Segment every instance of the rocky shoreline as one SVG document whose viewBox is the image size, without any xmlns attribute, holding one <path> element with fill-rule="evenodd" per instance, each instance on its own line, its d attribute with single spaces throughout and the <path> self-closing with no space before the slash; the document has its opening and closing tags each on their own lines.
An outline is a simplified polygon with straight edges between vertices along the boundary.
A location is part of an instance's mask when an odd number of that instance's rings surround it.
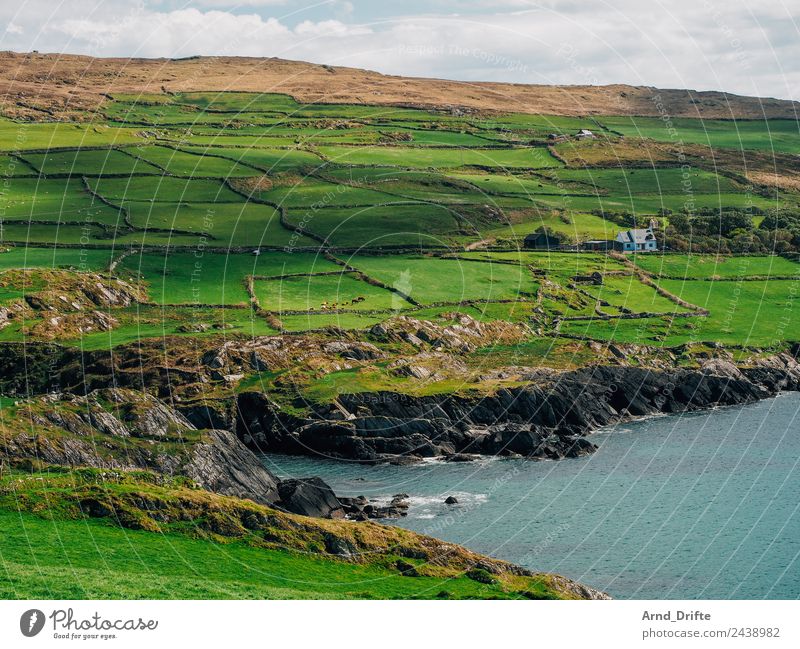
<svg viewBox="0 0 800 649">
<path fill-rule="evenodd" d="M 519 383 L 484 393 L 473 391 L 418 396 L 386 391 L 343 394 L 325 404 L 304 403 L 303 410 L 280 407 L 267 392 L 255 389 L 221 392 L 219 398 L 185 398 L 207 378 L 188 361 L 143 373 L 135 357 L 83 354 L 54 345 L 1 345 L 0 373 L 5 394 L 39 394 L 21 400 L 16 412 L 19 421 L 6 421 L 3 441 L 7 461 L 108 468 L 141 468 L 169 475 L 183 475 L 213 492 L 249 499 L 294 513 L 320 517 L 362 519 L 400 517 L 408 510 L 402 493 L 390 504 L 338 498 L 320 478 L 280 480 L 265 467 L 256 454 L 292 454 L 373 463 L 414 463 L 430 457 L 448 461 L 467 461 L 488 455 L 553 460 L 583 456 L 595 452 L 590 433 L 600 427 L 639 417 L 750 403 L 786 391 L 800 391 L 800 365 L 793 354 L 782 353 L 736 366 L 726 352 L 696 361 L 692 368 L 601 364 L 568 371 L 529 367 Z M 229 344 L 226 353 L 232 356 L 239 348 Z M 119 387 L 107 388 L 109 375 Z M 268 338 L 260 350 L 278 340 Z M 170 387 L 164 394 L 157 386 Z"/>
<path fill-rule="evenodd" d="M 316 407 L 311 417 L 303 420 L 286 416 L 260 392 L 238 395 L 234 428 L 238 438 L 253 450 L 263 453 L 284 453 L 372 462 L 408 463 L 435 457 L 450 461 L 464 461 L 485 455 L 551 459 L 576 457 L 592 453 L 597 448 L 586 436 L 599 427 L 643 416 L 676 413 L 755 402 L 783 391 L 800 391 L 800 366 L 790 354 L 779 354 L 744 368 L 716 358 L 702 363 L 699 369 L 658 370 L 625 366 L 594 366 L 566 372 L 542 371 L 529 385 L 500 389 L 491 395 L 473 396 L 448 395 L 416 397 L 390 392 L 343 394 L 332 404 Z"/>
</svg>

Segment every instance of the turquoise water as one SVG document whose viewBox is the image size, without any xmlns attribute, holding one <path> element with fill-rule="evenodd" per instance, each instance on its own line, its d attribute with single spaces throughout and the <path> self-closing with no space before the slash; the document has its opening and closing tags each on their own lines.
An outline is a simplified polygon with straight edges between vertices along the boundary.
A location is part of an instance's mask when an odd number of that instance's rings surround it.
<svg viewBox="0 0 800 649">
<path fill-rule="evenodd" d="M 392 523 L 455 542 L 483 553 L 506 559 L 533 569 L 559 573 L 604 590 L 618 598 L 799 598 L 800 588 L 800 394 L 788 394 L 752 405 L 685 415 L 654 418 L 608 428 L 591 436 L 600 449 L 593 456 L 556 462 L 491 459 L 474 463 L 426 463 L 410 467 L 376 466 L 281 456 L 264 458 L 268 466 L 282 476 L 322 475 L 339 494 L 387 499 L 400 491 L 412 496 L 409 517 Z M 456 495 L 460 504 L 449 507 L 441 502 L 449 495 Z"/>
</svg>

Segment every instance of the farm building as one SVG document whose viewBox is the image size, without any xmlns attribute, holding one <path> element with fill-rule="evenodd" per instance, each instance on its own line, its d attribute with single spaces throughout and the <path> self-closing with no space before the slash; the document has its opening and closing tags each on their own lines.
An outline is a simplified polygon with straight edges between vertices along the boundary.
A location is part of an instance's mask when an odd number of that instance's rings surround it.
<svg viewBox="0 0 800 649">
<path fill-rule="evenodd" d="M 576 136 L 578 138 L 583 138 L 592 139 L 596 137 L 594 133 L 590 130 L 586 129 L 581 129 Z"/>
<path fill-rule="evenodd" d="M 624 252 L 648 252 L 658 250 L 657 241 L 652 226 L 645 229 L 632 229 L 618 233 L 615 239 L 615 249 Z"/>
<path fill-rule="evenodd" d="M 555 250 L 561 248 L 561 240 L 557 235 L 541 230 L 528 234 L 524 240 L 524 248 L 528 249 L 547 250 Z"/>
<path fill-rule="evenodd" d="M 587 251 L 599 251 L 603 252 L 615 249 L 615 240 L 589 240 L 581 243 L 580 248 Z"/>
</svg>

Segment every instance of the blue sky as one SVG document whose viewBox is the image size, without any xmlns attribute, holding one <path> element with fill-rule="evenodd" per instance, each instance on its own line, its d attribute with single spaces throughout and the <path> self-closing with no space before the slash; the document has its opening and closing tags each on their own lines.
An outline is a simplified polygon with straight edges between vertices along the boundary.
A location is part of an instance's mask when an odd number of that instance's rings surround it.
<svg viewBox="0 0 800 649">
<path fill-rule="evenodd" d="M 795 0 L 778 0 L 770 3 L 739 0 L 590 0 L 467 0 L 391 1 L 332 0 L 323 2 L 278 0 L 130 0 L 22 0 L 21 4 L 0 2 L 0 49 L 77 53 L 98 56 L 172 57 L 198 55 L 269 56 L 367 68 L 390 74 L 526 83 L 591 84 L 626 83 L 636 85 L 724 90 L 744 94 L 800 99 L 800 4 Z"/>
</svg>

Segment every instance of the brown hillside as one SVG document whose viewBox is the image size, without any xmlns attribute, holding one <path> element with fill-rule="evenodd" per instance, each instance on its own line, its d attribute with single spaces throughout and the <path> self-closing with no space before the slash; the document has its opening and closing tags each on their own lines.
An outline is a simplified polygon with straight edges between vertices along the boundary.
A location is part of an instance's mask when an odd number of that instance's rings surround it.
<svg viewBox="0 0 800 649">
<path fill-rule="evenodd" d="M 383 75 L 376 72 L 271 58 L 201 57 L 180 60 L 100 58 L 70 55 L 2 52 L 0 56 L 0 109 L 5 115 L 32 118 L 71 116 L 77 110 L 94 109 L 103 99 L 104 93 L 194 90 L 229 90 L 281 92 L 290 94 L 302 102 L 333 102 L 435 106 L 455 106 L 488 111 L 509 111 L 561 115 L 660 115 L 654 97 L 659 95 L 662 109 L 672 117 L 734 118 L 796 117 L 798 104 L 792 101 L 738 96 L 719 92 L 700 92 L 689 90 L 659 90 L 651 87 L 619 85 L 601 86 L 549 86 L 483 82 L 474 83 Z"/>
</svg>

